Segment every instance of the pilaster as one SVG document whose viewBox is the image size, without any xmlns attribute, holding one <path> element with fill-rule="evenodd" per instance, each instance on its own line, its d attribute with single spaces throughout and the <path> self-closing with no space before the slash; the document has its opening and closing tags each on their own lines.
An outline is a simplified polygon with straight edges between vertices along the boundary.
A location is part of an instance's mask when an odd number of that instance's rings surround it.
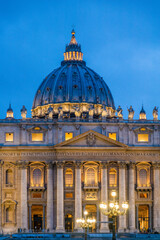
<svg viewBox="0 0 160 240">
<path fill-rule="evenodd" d="M 125 177 L 126 173 L 126 163 L 124 162 L 120 162 L 119 165 L 119 204 L 121 208 L 123 202 L 126 201 L 126 175 Z M 119 227 L 118 232 L 124 232 L 124 231 L 126 228 L 126 215 L 123 215 L 119 216 Z"/>
<path fill-rule="evenodd" d="M 154 193 L 153 209 L 153 226 L 154 230 L 159 231 L 160 231 L 160 218 L 159 220 L 160 216 L 160 192 L 159 194 L 160 186 L 160 164 L 157 162 L 156 161 L 153 165 L 153 171 L 154 187 L 154 191 L 153 195 Z"/>
<path fill-rule="evenodd" d="M 27 231 L 28 227 L 28 214 L 27 197 L 27 169 L 28 165 L 25 161 L 21 161 L 20 163 L 19 161 L 19 166 L 21 170 L 21 227 L 22 229 L 26 229 Z"/>
<path fill-rule="evenodd" d="M 134 162 L 130 162 L 129 167 L 129 229 L 131 232 L 135 231 L 135 164 Z"/>
<path fill-rule="evenodd" d="M 59 232 L 64 232 L 64 192 L 63 175 L 63 164 L 64 166 L 63 162 L 57 162 L 57 224 L 56 231 Z"/>
<path fill-rule="evenodd" d="M 108 205 L 108 182 L 107 169 L 107 165 L 108 167 L 107 163 L 101 163 L 101 202 L 107 203 Z M 102 222 L 100 226 L 100 232 L 109 232 L 109 230 L 108 223 L 103 223 L 108 221 L 108 216 L 105 216 L 101 211 L 101 222 Z"/>
<path fill-rule="evenodd" d="M 82 232 L 82 229 L 79 224 L 78 225 L 76 221 L 78 218 L 82 218 L 82 194 L 81 177 L 81 171 L 82 163 L 80 162 L 76 162 L 75 165 L 75 230 L 79 232 Z"/>
<path fill-rule="evenodd" d="M 49 229 L 49 231 L 53 231 L 53 166 L 52 162 L 49 162 L 47 165 L 47 229 Z M 43 221 L 45 224 L 45 219 Z"/>
<path fill-rule="evenodd" d="M 0 233 L 2 233 L 2 170 L 3 162 L 4 161 L 0 160 Z"/>
</svg>

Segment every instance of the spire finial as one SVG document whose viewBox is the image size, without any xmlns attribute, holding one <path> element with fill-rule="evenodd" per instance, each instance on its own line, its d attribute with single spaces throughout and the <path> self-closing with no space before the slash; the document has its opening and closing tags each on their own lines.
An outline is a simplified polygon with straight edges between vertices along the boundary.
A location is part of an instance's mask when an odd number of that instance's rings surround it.
<svg viewBox="0 0 160 240">
<path fill-rule="evenodd" d="M 72 36 L 71 40 L 69 44 L 70 45 L 78 45 L 76 39 L 75 38 L 75 34 L 74 27 L 71 32 Z"/>
<path fill-rule="evenodd" d="M 71 32 L 72 36 L 76 35 L 75 34 L 75 32 L 74 27 Z"/>
</svg>

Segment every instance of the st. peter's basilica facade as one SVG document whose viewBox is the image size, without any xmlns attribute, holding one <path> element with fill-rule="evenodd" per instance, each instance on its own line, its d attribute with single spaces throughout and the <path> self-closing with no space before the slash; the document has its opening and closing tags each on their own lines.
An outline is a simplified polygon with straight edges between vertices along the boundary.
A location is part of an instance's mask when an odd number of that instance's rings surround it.
<svg viewBox="0 0 160 240">
<path fill-rule="evenodd" d="M 86 66 L 80 46 L 76 41 L 74 30 L 70 42 L 66 47 L 64 58 L 60 67 L 54 70 L 44 79 L 37 91 L 34 99 L 31 118 L 26 117 L 27 112 L 24 106 L 21 111 L 22 119 L 14 119 L 12 107 L 8 108 L 6 119 L 0 119 L 0 232 L 15 232 L 19 230 L 27 232 L 34 230 L 54 232 L 75 231 L 82 231 L 75 219 L 83 217 L 83 210 L 87 210 L 90 216 L 96 218 L 97 222 L 103 222 L 93 226 L 92 231 L 109 232 L 110 225 L 104 222 L 109 219 L 100 213 L 99 202 L 109 202 L 111 198 L 111 191 L 115 190 L 117 194 L 117 201 L 121 204 L 124 200 L 129 202 L 129 210 L 125 216 L 120 216 L 116 221 L 116 227 L 119 232 L 132 232 L 149 228 L 160 232 L 160 123 L 157 108 L 153 109 L 153 119 L 147 120 L 143 106 L 138 120 L 134 120 L 134 112 L 132 105 L 128 110 L 128 119 L 124 121 L 121 106 L 116 110 L 111 92 L 102 77 Z"/>
</svg>

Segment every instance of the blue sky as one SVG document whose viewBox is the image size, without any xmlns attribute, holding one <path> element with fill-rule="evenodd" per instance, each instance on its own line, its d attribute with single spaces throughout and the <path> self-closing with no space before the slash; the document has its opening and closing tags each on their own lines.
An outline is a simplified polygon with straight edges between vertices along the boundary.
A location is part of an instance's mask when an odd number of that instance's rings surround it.
<svg viewBox="0 0 160 240">
<path fill-rule="evenodd" d="M 160 6 L 160 0 L 73 0 L 4 0 L 0 0 L 0 77 L 1 81 L 0 94 L 0 118 L 5 118 L 7 108 L 10 102 L 14 111 L 15 118 L 20 118 L 20 109 L 24 104 L 28 111 L 28 116 L 30 116 L 34 96 L 37 89 L 44 77 L 55 68 L 59 67 L 60 63 L 63 59 L 63 53 L 65 48 L 65 44 L 70 41 L 72 26 L 75 25 L 76 37 L 77 41 L 81 44 L 87 66 L 90 67 L 103 77 L 110 88 L 114 98 L 116 107 L 120 104 L 123 109 L 124 117 L 127 118 L 127 107 L 132 105 L 135 111 L 135 118 L 138 118 L 139 112 L 143 103 L 145 109 L 147 114 L 147 118 L 152 119 L 152 111 L 155 106 L 160 106 L 160 16 L 159 12 Z"/>
</svg>

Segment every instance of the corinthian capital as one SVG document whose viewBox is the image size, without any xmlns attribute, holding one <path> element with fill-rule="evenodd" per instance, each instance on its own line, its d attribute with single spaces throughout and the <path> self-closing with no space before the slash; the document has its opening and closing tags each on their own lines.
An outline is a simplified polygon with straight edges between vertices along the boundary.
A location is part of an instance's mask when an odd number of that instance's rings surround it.
<svg viewBox="0 0 160 240">
<path fill-rule="evenodd" d="M 155 169 L 159 169 L 160 167 L 160 163 L 158 162 L 154 162 L 153 164 L 152 162 L 152 167 Z"/>
<path fill-rule="evenodd" d="M 135 162 L 129 162 L 129 169 L 135 169 L 135 164 L 136 166 Z"/>
<path fill-rule="evenodd" d="M 126 167 L 126 162 L 119 162 L 118 164 L 120 169 L 125 169 Z"/>
<path fill-rule="evenodd" d="M 82 162 L 81 161 L 77 161 L 76 163 L 75 161 L 75 168 L 81 168 L 82 166 Z"/>
<path fill-rule="evenodd" d="M 106 162 L 101 162 L 101 168 L 103 169 L 107 169 L 107 168 L 109 164 Z"/>
<path fill-rule="evenodd" d="M 53 167 L 53 163 L 54 162 L 50 161 L 46 163 L 47 169 L 52 169 Z"/>
<path fill-rule="evenodd" d="M 4 163 L 4 161 L 2 160 L 0 160 L 0 166 L 1 168 Z"/>
<path fill-rule="evenodd" d="M 28 165 L 28 162 L 26 161 L 24 161 L 20 160 L 22 161 L 17 161 L 16 164 L 19 168 L 23 169 L 27 169 Z"/>
<path fill-rule="evenodd" d="M 57 161 L 59 162 L 56 162 L 57 168 L 63 168 L 64 164 L 65 163 L 61 161 Z"/>
</svg>

